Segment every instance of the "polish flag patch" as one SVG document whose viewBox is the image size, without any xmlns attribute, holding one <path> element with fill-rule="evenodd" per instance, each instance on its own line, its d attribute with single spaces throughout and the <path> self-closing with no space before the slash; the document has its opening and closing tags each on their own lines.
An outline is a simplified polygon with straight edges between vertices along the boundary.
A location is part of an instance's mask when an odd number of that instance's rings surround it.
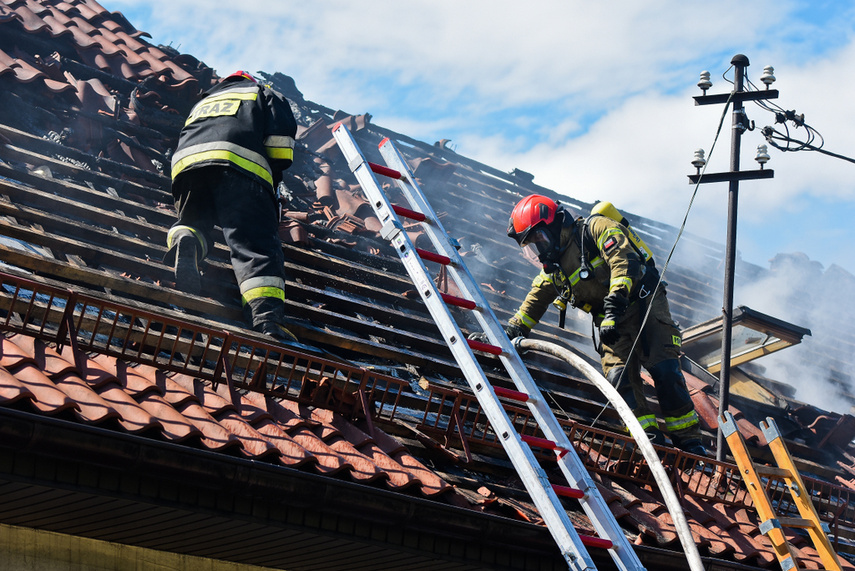
<svg viewBox="0 0 855 571">
<path fill-rule="evenodd" d="M 611 250 L 611 249 L 617 245 L 617 241 L 615 237 L 612 236 L 607 239 L 604 243 L 603 248 L 604 253 L 606 253 Z"/>
</svg>

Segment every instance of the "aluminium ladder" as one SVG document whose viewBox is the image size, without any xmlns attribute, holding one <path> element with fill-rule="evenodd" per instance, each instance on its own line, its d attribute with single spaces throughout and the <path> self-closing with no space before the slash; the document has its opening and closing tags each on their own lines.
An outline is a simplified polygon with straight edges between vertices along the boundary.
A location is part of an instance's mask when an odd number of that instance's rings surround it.
<svg viewBox="0 0 855 571">
<path fill-rule="evenodd" d="M 477 284 L 457 252 L 459 246 L 444 230 L 436 214 L 426 200 L 403 157 L 387 137 L 378 147 L 388 167 L 366 161 L 349 130 L 341 122 L 331 129 L 335 139 L 382 225 L 380 235 L 392 243 L 468 382 L 568 565 L 572 571 L 592 571 L 596 568 L 586 547 L 606 548 L 620 571 L 645 571 L 643 566 L 559 423 L 550 409 Z M 515 429 L 498 396 L 526 403 L 545 437 L 521 436 Z M 518 390 L 505 389 L 491 385 L 476 359 L 472 349 L 496 355 L 505 367 Z M 579 536 L 561 503 L 558 495 L 578 499 L 600 537 Z M 448 305 L 473 310 L 490 343 L 468 340 L 455 322 Z M 554 450 L 560 469 L 570 486 L 552 485 L 528 445 Z M 426 269 L 423 259 L 445 265 L 465 299 L 440 292 Z M 436 252 L 415 248 L 399 220 L 398 215 L 421 223 Z M 411 209 L 391 204 L 375 177 L 374 172 L 394 180 L 410 204 Z"/>
<path fill-rule="evenodd" d="M 753 461 L 731 413 L 726 411 L 719 419 L 722 431 L 737 465 L 741 476 L 749 492 L 761 522 L 758 529 L 769 538 L 783 571 L 805 569 L 797 566 L 797 559 L 783 531 L 784 527 L 805 529 L 820 557 L 824 569 L 841 571 L 841 564 L 827 536 L 827 525 L 821 523 L 810 496 L 786 446 L 775 422 L 771 417 L 759 424 L 778 467 L 758 466 Z M 762 477 L 782 481 L 790 493 L 801 518 L 778 516 L 770 501 L 765 484 L 761 481 Z"/>
</svg>

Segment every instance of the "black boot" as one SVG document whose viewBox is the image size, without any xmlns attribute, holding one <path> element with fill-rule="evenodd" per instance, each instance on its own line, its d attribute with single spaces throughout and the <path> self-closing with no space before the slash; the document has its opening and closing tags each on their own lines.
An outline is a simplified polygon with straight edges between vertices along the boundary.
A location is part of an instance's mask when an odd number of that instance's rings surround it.
<svg viewBox="0 0 855 571">
<path fill-rule="evenodd" d="M 290 343 L 298 342 L 298 338 L 284 326 L 284 302 L 280 299 L 272 297 L 260 297 L 249 301 L 245 307 L 249 313 L 249 319 L 254 330 L 269 336 L 281 342 Z"/>
<path fill-rule="evenodd" d="M 201 274 L 199 268 L 198 241 L 194 236 L 187 234 L 179 237 L 176 242 L 175 266 L 174 271 L 176 284 L 176 288 L 186 293 L 193 295 L 199 295 L 201 291 Z"/>
<path fill-rule="evenodd" d="M 296 336 L 283 326 L 271 321 L 264 321 L 253 328 L 254 330 L 271 337 L 280 342 L 289 343 L 295 343 L 299 341 Z"/>
<path fill-rule="evenodd" d="M 706 456 L 707 452 L 706 448 L 700 438 L 688 438 L 684 440 L 677 439 L 677 447 L 687 453 L 699 456 Z"/>
<path fill-rule="evenodd" d="M 645 429 L 645 433 L 650 441 L 654 445 L 663 446 L 667 446 L 668 442 L 663 432 L 658 428 L 650 427 Z"/>
</svg>

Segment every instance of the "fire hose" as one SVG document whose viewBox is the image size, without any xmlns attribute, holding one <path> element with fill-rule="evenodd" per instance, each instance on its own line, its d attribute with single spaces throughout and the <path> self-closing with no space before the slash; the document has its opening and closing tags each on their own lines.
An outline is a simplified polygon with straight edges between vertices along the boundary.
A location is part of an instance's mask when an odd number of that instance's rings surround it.
<svg viewBox="0 0 855 571">
<path fill-rule="evenodd" d="M 563 360 L 578 370 L 599 389 L 617 411 L 647 462 L 667 506 L 690 567 L 690 571 L 703 571 L 704 567 L 677 495 L 653 446 L 640 424 L 629 407 L 617 391 L 602 374 L 571 350 L 552 343 L 518 337 L 513 340 L 514 347 L 522 354 L 523 351 L 536 351 L 548 354 Z"/>
</svg>

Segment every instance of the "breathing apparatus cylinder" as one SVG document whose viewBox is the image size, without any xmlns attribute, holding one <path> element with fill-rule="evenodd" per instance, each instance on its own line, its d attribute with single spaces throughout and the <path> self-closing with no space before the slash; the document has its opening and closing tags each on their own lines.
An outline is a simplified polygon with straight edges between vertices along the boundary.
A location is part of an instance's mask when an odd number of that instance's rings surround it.
<svg viewBox="0 0 855 571">
<path fill-rule="evenodd" d="M 600 201 L 592 209 L 592 214 L 599 214 L 607 217 L 621 224 L 627 228 L 630 241 L 634 244 L 646 263 L 652 265 L 653 263 L 653 253 L 636 232 L 630 225 L 627 219 L 616 209 L 612 203 L 605 201 Z"/>
</svg>

